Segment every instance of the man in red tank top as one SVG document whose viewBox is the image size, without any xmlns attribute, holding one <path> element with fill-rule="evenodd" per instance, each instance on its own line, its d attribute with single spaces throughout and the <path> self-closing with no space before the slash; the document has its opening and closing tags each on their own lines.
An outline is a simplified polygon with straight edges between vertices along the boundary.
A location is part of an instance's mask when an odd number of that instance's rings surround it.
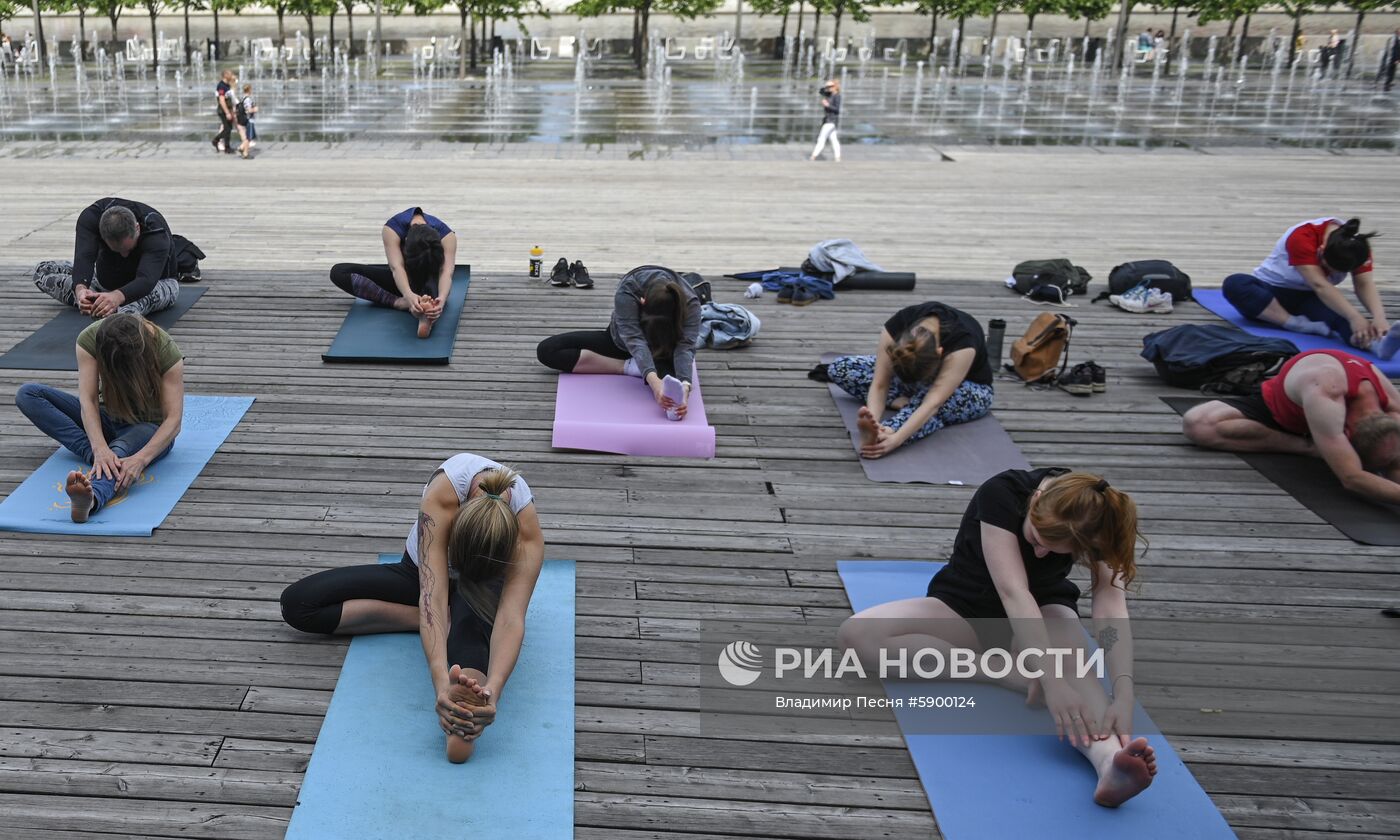
<svg viewBox="0 0 1400 840">
<path fill-rule="evenodd" d="M 1400 505 L 1400 392 L 1368 361 L 1339 350 L 1318 350 L 1302 353 L 1289 360 L 1276 376 L 1265 382 L 1260 396 L 1228 397 L 1197 405 L 1182 418 L 1185 436 L 1201 447 L 1247 452 L 1282 452 L 1322 457 L 1348 490 L 1378 502 Z"/>
</svg>

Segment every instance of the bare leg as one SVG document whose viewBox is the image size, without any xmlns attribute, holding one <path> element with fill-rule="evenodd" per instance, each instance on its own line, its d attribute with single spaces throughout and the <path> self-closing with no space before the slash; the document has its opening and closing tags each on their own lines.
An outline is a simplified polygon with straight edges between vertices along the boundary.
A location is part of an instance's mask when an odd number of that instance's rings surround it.
<svg viewBox="0 0 1400 840">
<path fill-rule="evenodd" d="M 477 670 L 453 665 L 450 671 L 449 678 L 452 684 L 449 694 L 451 700 L 465 706 L 481 706 L 488 705 L 489 701 L 483 690 L 486 678 L 485 674 Z M 463 738 L 452 733 L 446 736 L 446 752 L 448 760 L 454 763 L 461 763 L 467 761 L 473 753 L 478 733 L 470 738 Z"/>
<path fill-rule="evenodd" d="M 85 523 L 89 518 L 94 502 L 94 497 L 89 477 L 83 471 L 72 471 L 68 474 L 65 486 L 65 491 L 70 498 L 71 506 L 70 513 L 73 523 Z"/>
<path fill-rule="evenodd" d="M 585 349 L 580 351 L 579 359 L 572 372 L 582 374 L 613 374 L 620 375 L 624 373 L 625 360 L 612 358 L 595 353 L 589 350 Z"/>
<path fill-rule="evenodd" d="M 343 602 L 340 621 L 335 630 L 336 634 L 352 635 L 401 632 L 416 632 L 419 628 L 419 611 L 417 606 L 369 599 L 356 599 Z"/>
<path fill-rule="evenodd" d="M 1183 430 L 1188 439 L 1200 446 L 1231 451 L 1258 452 L 1276 452 L 1315 456 L 1316 452 L 1309 439 L 1281 431 L 1247 418 L 1238 410 L 1222 402 L 1213 401 L 1193 407 L 1183 418 Z"/>
</svg>

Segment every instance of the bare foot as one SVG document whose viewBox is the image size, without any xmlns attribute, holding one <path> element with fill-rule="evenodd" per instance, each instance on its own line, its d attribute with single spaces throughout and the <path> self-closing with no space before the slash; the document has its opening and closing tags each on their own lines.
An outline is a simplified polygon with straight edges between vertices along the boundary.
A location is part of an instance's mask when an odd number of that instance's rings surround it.
<svg viewBox="0 0 1400 840">
<path fill-rule="evenodd" d="M 417 335 L 421 340 L 430 336 L 433 326 L 433 321 L 425 317 L 420 317 L 418 322 Z"/>
<path fill-rule="evenodd" d="M 858 413 L 858 426 L 861 436 L 861 442 L 863 446 L 870 446 L 879 442 L 879 424 L 873 414 L 868 407 L 862 406 Z"/>
<path fill-rule="evenodd" d="M 392 308 L 403 311 L 412 311 L 408 300 L 406 297 L 396 297 L 392 304 Z"/>
<path fill-rule="evenodd" d="M 1044 707 L 1044 701 L 1043 692 L 1038 680 L 1027 680 L 1026 697 L 1025 703 L 1027 707 Z"/>
<path fill-rule="evenodd" d="M 489 704 L 489 698 L 484 689 L 476 679 L 466 675 L 460 666 L 453 665 L 449 674 L 452 686 L 449 690 L 449 697 L 453 702 L 466 706 L 484 706 Z M 446 746 L 448 760 L 453 763 L 462 763 L 468 760 L 474 752 L 475 741 L 462 738 L 454 734 L 448 734 Z"/>
<path fill-rule="evenodd" d="M 1106 807 L 1116 807 L 1149 787 L 1157 771 L 1154 751 L 1145 738 L 1139 737 L 1113 755 L 1111 765 L 1101 775 L 1093 798 L 1096 803 Z"/>
<path fill-rule="evenodd" d="M 71 520 L 76 523 L 85 523 L 89 518 L 94 502 L 94 498 L 90 479 L 83 471 L 72 471 L 68 474 L 65 486 L 65 490 L 71 501 Z"/>
</svg>

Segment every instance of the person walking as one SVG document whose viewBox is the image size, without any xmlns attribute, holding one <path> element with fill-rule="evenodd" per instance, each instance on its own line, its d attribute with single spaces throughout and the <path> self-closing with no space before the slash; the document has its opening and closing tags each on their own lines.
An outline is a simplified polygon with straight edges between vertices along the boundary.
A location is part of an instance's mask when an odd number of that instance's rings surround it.
<svg viewBox="0 0 1400 840">
<path fill-rule="evenodd" d="M 1382 74 L 1385 78 L 1384 90 L 1388 92 L 1392 90 L 1398 64 L 1400 64 L 1400 27 L 1398 27 L 1394 35 L 1390 40 L 1383 54 L 1382 65 Z"/>
<path fill-rule="evenodd" d="M 810 159 L 817 160 L 829 140 L 833 151 L 833 159 L 839 163 L 841 159 L 841 149 L 837 133 L 839 124 L 841 105 L 841 85 L 839 80 L 831 79 L 824 84 L 820 91 L 824 115 L 818 138 Z"/>
<path fill-rule="evenodd" d="M 232 147 L 230 138 L 235 124 L 235 116 L 231 97 L 236 78 L 233 71 L 226 69 L 221 74 L 220 80 L 216 87 L 216 115 L 219 119 L 220 129 L 211 142 L 216 151 L 230 153 L 234 151 Z"/>
</svg>

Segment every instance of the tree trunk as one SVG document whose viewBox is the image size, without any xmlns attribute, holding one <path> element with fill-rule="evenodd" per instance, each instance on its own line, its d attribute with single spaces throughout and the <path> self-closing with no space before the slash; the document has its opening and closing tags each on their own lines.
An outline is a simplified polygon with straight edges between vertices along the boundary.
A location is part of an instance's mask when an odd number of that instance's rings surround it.
<svg viewBox="0 0 1400 840">
<path fill-rule="evenodd" d="M 86 45 L 85 22 L 85 8 L 79 7 L 78 11 L 79 13 L 80 34 L 79 43 L 79 61 L 86 61 Z M 185 40 L 188 42 L 188 33 Z"/>
<path fill-rule="evenodd" d="M 800 58 L 803 32 L 802 28 L 805 8 L 805 0 L 799 0 L 799 16 L 797 22 L 797 45 Z"/>
<path fill-rule="evenodd" d="M 1247 55 L 1247 44 L 1248 34 L 1251 16 L 1247 14 L 1244 19 L 1239 40 L 1239 48 L 1237 52 L 1236 60 Z"/>
<path fill-rule="evenodd" d="M 844 10 L 845 0 L 838 0 L 834 13 L 833 50 L 839 45 L 839 38 L 842 18 Z"/>
<path fill-rule="evenodd" d="M 1217 58 L 1223 60 L 1227 64 L 1232 63 L 1232 59 L 1228 58 L 1229 53 L 1233 51 L 1234 37 L 1234 32 L 1238 16 L 1232 18 L 1228 27 L 1225 37 L 1225 48 Z"/>
<path fill-rule="evenodd" d="M 954 54 L 954 61 L 953 70 L 955 74 L 961 69 L 962 45 L 963 40 L 965 37 L 965 25 L 966 17 L 961 15 L 958 19 L 958 24 L 956 34 L 956 42 L 952 47 Z"/>
<path fill-rule="evenodd" d="M 150 19 L 152 50 L 152 66 L 153 70 L 158 70 L 159 66 L 159 52 L 160 44 L 158 39 L 157 22 L 157 6 L 154 2 L 150 2 L 147 6 Z"/>
<path fill-rule="evenodd" d="M 641 51 L 642 47 L 640 40 L 641 36 L 640 18 L 642 11 L 638 8 L 634 10 L 632 45 L 632 52 L 635 64 L 639 69 L 642 65 Z"/>
<path fill-rule="evenodd" d="M 344 6 L 347 14 L 347 40 L 348 50 L 347 57 L 352 60 L 355 55 L 355 42 L 353 26 L 353 4 L 348 3 Z"/>
<path fill-rule="evenodd" d="M 936 60 L 935 50 L 936 46 L 938 17 L 936 12 L 930 12 L 931 24 L 929 39 L 929 57 L 928 59 L 931 70 Z"/>
<path fill-rule="evenodd" d="M 465 47 L 469 39 L 468 27 L 469 23 L 469 15 L 465 3 L 459 3 L 460 30 L 459 39 L 458 77 L 463 80 L 466 75 L 466 51 Z"/>
<path fill-rule="evenodd" d="M 648 42 L 649 17 L 652 4 L 652 0 L 644 0 L 641 5 L 640 36 L 641 45 L 645 46 Z M 644 74 L 650 57 L 644 49 L 639 54 L 640 63 L 639 70 Z"/>
<path fill-rule="evenodd" d="M 983 55 L 990 59 L 990 51 L 992 50 L 999 19 L 1000 7 L 998 6 L 994 11 L 991 22 L 990 32 L 984 43 Z"/>
<path fill-rule="evenodd" d="M 1293 18 L 1294 25 L 1292 31 L 1292 36 L 1290 42 L 1288 63 L 1291 65 L 1296 55 L 1296 50 L 1298 38 L 1301 32 L 1301 15 L 1298 15 Z"/>
<path fill-rule="evenodd" d="M 219 59 L 222 59 L 222 55 L 219 49 L 220 24 L 218 10 L 218 0 L 212 0 L 211 7 L 213 13 L 214 23 L 214 47 Z M 113 35 L 115 41 L 115 20 L 114 18 Z"/>
<path fill-rule="evenodd" d="M 120 8 L 117 8 L 115 14 L 108 13 L 111 29 L 110 50 L 113 55 L 118 51 L 117 21 L 120 14 Z M 216 34 L 217 32 L 217 13 L 216 11 L 215 18 Z"/>
<path fill-rule="evenodd" d="M 1365 15 L 1365 11 L 1358 11 L 1351 44 L 1349 50 L 1347 71 L 1346 74 L 1349 79 L 1353 73 L 1355 56 L 1358 51 L 1361 37 L 1362 27 Z"/>
<path fill-rule="evenodd" d="M 1088 39 L 1090 32 L 1091 20 L 1086 17 L 1084 28 L 1083 37 L 1084 39 Z"/>
<path fill-rule="evenodd" d="M 308 25 L 308 37 L 310 66 L 310 70 L 313 74 L 317 71 L 314 26 L 314 14 L 308 13 L 304 15 Z"/>
<path fill-rule="evenodd" d="M 462 44 L 462 48 L 467 49 L 469 57 L 469 67 L 474 72 L 478 67 L 476 46 L 477 42 L 477 23 L 476 16 L 469 16 L 468 26 L 469 32 L 468 44 Z"/>
<path fill-rule="evenodd" d="M 1027 31 L 1028 33 L 1033 32 L 1034 26 L 1034 22 L 1036 15 L 1035 13 L 1028 13 Z M 1029 42 L 1026 47 L 1029 49 Z"/>
<path fill-rule="evenodd" d="M 42 26 L 42 18 L 40 12 L 39 0 L 33 0 L 33 8 L 40 63 L 43 64 L 47 62 L 47 46 Z"/>
<path fill-rule="evenodd" d="M 1177 30 L 1178 16 L 1180 5 L 1178 4 L 1173 6 L 1173 10 L 1168 38 L 1164 47 L 1166 51 L 1166 56 L 1164 66 L 1164 73 L 1170 73 L 1172 57 L 1172 48 Z"/>
<path fill-rule="evenodd" d="M 785 6 L 784 9 L 780 33 L 774 44 L 772 57 L 775 61 L 784 58 L 786 32 L 790 10 L 790 6 Z"/>
<path fill-rule="evenodd" d="M 328 53 L 332 58 L 334 63 L 335 35 L 334 24 L 335 18 L 339 10 L 338 6 L 332 5 L 330 11 L 329 22 L 328 45 Z"/>
<path fill-rule="evenodd" d="M 1131 13 L 1134 3 L 1130 0 L 1122 0 L 1120 7 L 1120 19 L 1118 25 L 1115 47 L 1117 55 L 1113 57 L 1113 67 L 1121 67 L 1126 57 L 1126 47 Z"/>
<path fill-rule="evenodd" d="M 278 44 L 279 48 L 285 45 L 285 38 L 284 17 L 286 10 L 285 5 L 280 5 L 275 8 L 278 21 Z"/>
<path fill-rule="evenodd" d="M 819 33 L 821 14 L 821 8 L 814 3 L 815 14 L 814 21 L 813 41 L 815 45 L 819 40 Z"/>
</svg>

